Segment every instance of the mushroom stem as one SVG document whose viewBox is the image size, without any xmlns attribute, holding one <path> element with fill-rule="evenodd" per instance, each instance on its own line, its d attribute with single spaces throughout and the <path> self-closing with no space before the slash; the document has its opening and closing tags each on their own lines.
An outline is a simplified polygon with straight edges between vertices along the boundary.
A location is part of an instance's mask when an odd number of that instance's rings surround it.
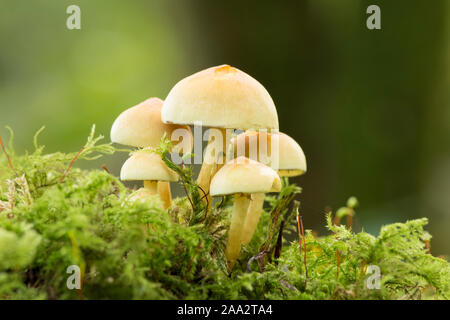
<svg viewBox="0 0 450 320">
<path fill-rule="evenodd" d="M 157 186 L 157 192 L 159 195 L 163 203 L 165 209 L 169 208 L 171 204 L 172 199 L 170 186 L 170 182 L 166 181 L 158 181 Z"/>
<path fill-rule="evenodd" d="M 145 180 L 144 183 L 144 188 L 146 189 L 153 195 L 157 194 L 157 181 L 151 180 Z"/>
<path fill-rule="evenodd" d="M 230 227 L 228 235 L 227 244 L 225 249 L 225 253 L 228 263 L 228 272 L 232 272 L 231 271 L 239 255 L 241 246 L 241 242 L 242 234 L 247 213 L 250 202 L 248 195 L 242 194 L 235 194 L 234 199 L 234 203 Z"/>
<path fill-rule="evenodd" d="M 256 230 L 261 214 L 263 210 L 263 206 L 265 197 L 265 193 L 255 193 L 251 195 L 251 200 L 249 205 L 245 222 L 242 235 L 242 244 L 247 245 L 251 240 Z"/>
<path fill-rule="evenodd" d="M 204 191 L 207 196 L 204 197 L 204 201 L 208 200 L 210 206 L 212 202 L 212 199 L 209 193 L 211 179 L 212 179 L 217 171 L 223 166 L 226 161 L 226 157 L 227 147 L 229 143 L 229 139 L 227 136 L 226 129 L 220 128 L 216 128 L 216 130 L 219 130 L 222 136 L 222 139 L 216 139 L 215 140 L 216 136 L 210 134 L 207 147 L 206 148 L 205 157 L 198 177 L 197 182 L 200 188 Z"/>
<path fill-rule="evenodd" d="M 211 179 L 211 173 L 214 166 L 214 164 L 206 164 L 205 161 L 202 165 L 199 175 L 197 179 L 197 182 L 200 188 L 205 192 L 206 196 L 204 199 L 204 201 L 208 200 L 208 204 L 211 198 L 212 197 L 208 194 L 210 181 Z M 205 195 L 201 194 L 202 198 Z"/>
</svg>

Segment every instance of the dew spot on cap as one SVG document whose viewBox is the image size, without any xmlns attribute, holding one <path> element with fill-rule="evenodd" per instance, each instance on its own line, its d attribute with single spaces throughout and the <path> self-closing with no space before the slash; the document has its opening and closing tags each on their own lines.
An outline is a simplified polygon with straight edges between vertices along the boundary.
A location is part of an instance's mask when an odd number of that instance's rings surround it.
<svg viewBox="0 0 450 320">
<path fill-rule="evenodd" d="M 224 66 L 220 66 L 214 69 L 215 73 L 232 73 L 237 72 L 237 69 L 231 66 L 227 65 L 222 65 Z"/>
</svg>

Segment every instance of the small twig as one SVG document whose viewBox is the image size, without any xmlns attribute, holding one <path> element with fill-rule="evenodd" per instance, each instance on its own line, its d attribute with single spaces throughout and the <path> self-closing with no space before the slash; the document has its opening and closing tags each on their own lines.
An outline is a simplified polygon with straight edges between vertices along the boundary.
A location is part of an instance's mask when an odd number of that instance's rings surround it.
<svg viewBox="0 0 450 320">
<path fill-rule="evenodd" d="M 264 251 L 268 249 L 269 249 L 271 242 L 272 239 L 275 234 L 271 234 L 274 232 L 272 232 L 275 228 L 282 212 L 287 205 L 287 203 L 288 205 L 295 196 L 294 192 L 293 194 L 286 198 L 281 200 L 277 206 L 273 209 L 270 215 L 271 215 L 272 219 L 272 223 L 269 223 L 267 231 L 268 235 L 268 237 L 266 241 L 261 248 L 260 251 Z"/>
<path fill-rule="evenodd" d="M 306 258 L 307 260 L 306 240 L 304 232 L 302 217 L 300 214 L 300 222 L 302 234 L 303 239 L 304 255 L 304 262 L 305 272 L 306 278 L 308 278 L 308 274 L 307 263 Z"/>
<path fill-rule="evenodd" d="M 185 274 L 185 276 L 189 273 L 192 266 L 193 259 L 194 259 L 198 252 L 201 247 L 202 249 L 202 245 L 200 241 L 198 245 L 199 246 L 197 246 L 191 259 L 189 262 L 187 270 Z"/>
<path fill-rule="evenodd" d="M 188 199 L 191 205 L 193 212 L 195 211 L 193 202 L 192 201 L 187 190 L 185 182 L 183 176 L 183 168 L 184 162 L 182 159 L 180 166 L 180 171 L 181 169 L 180 175 L 185 192 Z"/>
<path fill-rule="evenodd" d="M 13 166 L 11 158 L 10 158 L 8 153 L 7 152 L 2 139 L 0 135 L 0 145 L 7 158 L 9 165 L 11 169 L 14 173 L 16 176 L 17 174 L 17 172 L 15 170 L 14 166 Z"/>
<path fill-rule="evenodd" d="M 105 164 L 103 166 L 102 164 L 102 169 L 109 174 L 111 174 L 111 173 Z"/>
<path fill-rule="evenodd" d="M 204 220 L 206 220 L 209 206 L 209 200 L 208 198 L 209 192 L 207 193 L 206 194 L 202 187 L 198 186 L 198 188 L 202 191 L 204 195 L 200 200 L 206 199 L 206 204 L 205 211 Z"/>
<path fill-rule="evenodd" d="M 431 254 L 431 250 L 430 241 L 428 240 L 423 241 L 425 242 L 426 252 L 427 254 Z"/>
<path fill-rule="evenodd" d="M 82 289 L 78 289 L 76 290 L 78 297 L 79 300 L 84 300 L 84 295 L 83 297 Z"/>
<path fill-rule="evenodd" d="M 53 186 L 59 183 L 55 182 L 53 183 L 47 184 L 35 186 L 35 189 L 39 190 L 39 189 Z"/>
<path fill-rule="evenodd" d="M 301 255 L 302 249 L 302 244 L 301 229 L 300 224 L 299 213 L 297 209 L 296 216 L 298 232 L 298 239 L 300 255 Z"/>
<path fill-rule="evenodd" d="M 258 253 L 262 253 L 258 260 L 260 264 L 260 269 L 264 269 L 263 262 L 263 258 L 268 254 L 268 258 L 269 264 L 272 260 L 271 254 L 274 250 L 273 246 L 271 249 L 272 240 L 276 233 L 274 231 L 278 221 L 282 213 L 295 196 L 297 193 L 291 193 L 290 195 L 284 198 L 280 198 L 279 202 L 277 204 L 272 210 L 270 214 L 272 222 L 273 223 L 269 223 L 267 231 L 268 236 L 266 240 L 260 248 Z"/>
<path fill-rule="evenodd" d="M 64 179 L 65 178 L 72 167 L 74 163 L 78 158 L 83 151 L 84 151 L 85 147 L 84 147 L 80 149 L 80 150 L 72 160 L 69 165 L 68 167 L 62 176 L 59 181 L 59 183 L 62 183 Z"/>
<path fill-rule="evenodd" d="M 281 256 L 282 248 L 282 235 L 284 228 L 285 222 L 284 218 L 280 224 L 280 226 L 277 241 L 274 250 L 274 258 L 277 259 Z"/>
<path fill-rule="evenodd" d="M 292 291 L 298 292 L 298 289 L 297 288 L 286 281 L 282 279 L 281 278 L 280 282 L 283 286 Z"/>
<path fill-rule="evenodd" d="M 358 285 L 359 285 L 362 279 L 365 269 L 365 267 L 366 263 L 364 259 L 363 260 L 361 264 L 360 270 L 360 274 L 358 278 L 358 283 L 357 281 Z M 358 296 L 358 291 L 359 287 L 357 286 L 356 285 L 355 291 L 355 295 Z"/>
<path fill-rule="evenodd" d="M 341 218 L 337 216 L 335 216 L 333 220 L 333 224 L 336 225 L 340 225 Z"/>
<path fill-rule="evenodd" d="M 361 267 L 359 279 L 358 281 L 360 281 L 361 280 L 365 270 L 365 267 L 366 263 L 364 259 L 361 264 Z"/>
<path fill-rule="evenodd" d="M 256 255 L 250 258 L 247 264 L 247 268 L 246 271 L 250 273 L 251 271 L 251 263 L 254 261 L 259 259 L 263 257 L 268 253 L 269 253 L 269 250 L 265 250 L 261 252 L 260 252 Z"/>
<path fill-rule="evenodd" d="M 201 186 L 196 186 L 202 191 L 203 195 L 200 200 L 202 200 L 209 195 L 209 191 L 207 194 Z M 208 201 L 207 198 L 206 200 Z"/>
<path fill-rule="evenodd" d="M 220 204 L 219 203 L 218 207 L 221 207 L 223 204 L 225 200 L 225 196 L 220 197 L 222 198 Z"/>
</svg>

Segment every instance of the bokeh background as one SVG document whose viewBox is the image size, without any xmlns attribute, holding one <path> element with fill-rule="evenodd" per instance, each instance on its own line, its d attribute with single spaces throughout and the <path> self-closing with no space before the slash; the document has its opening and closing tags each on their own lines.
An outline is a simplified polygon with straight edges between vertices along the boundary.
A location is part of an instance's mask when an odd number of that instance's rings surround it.
<svg viewBox="0 0 450 320">
<path fill-rule="evenodd" d="M 6 124 L 16 130 L 15 146 L 19 152 L 31 151 L 33 134 L 43 125 L 47 127 L 40 139 L 48 151 L 76 151 L 83 145 L 93 123 L 108 140 L 111 123 L 120 112 L 151 96 L 164 97 L 178 80 L 204 68 L 225 63 L 238 67 L 258 79 L 270 91 L 278 110 L 281 130 L 295 138 L 303 146 L 308 162 L 308 174 L 293 180 L 304 188 L 301 198 L 305 224 L 309 228 L 323 232 L 325 208 L 337 209 L 353 194 L 360 200 L 355 228 L 376 233 L 383 224 L 425 216 L 430 219 L 429 231 L 433 234 L 432 247 L 433 254 L 450 254 L 450 0 L 399 1 L 325 0 L 274 1 L 142 0 L 129 1 L 103 0 L 0 0 L 0 134 L 7 140 Z M 371 3 L 381 6 L 382 30 L 368 30 L 366 9 Z M 66 9 L 71 3 L 81 6 L 81 30 L 68 30 Z M 126 155 L 118 154 L 101 160 L 117 175 Z M 99 163 L 80 163 L 80 167 L 100 167 Z"/>
</svg>

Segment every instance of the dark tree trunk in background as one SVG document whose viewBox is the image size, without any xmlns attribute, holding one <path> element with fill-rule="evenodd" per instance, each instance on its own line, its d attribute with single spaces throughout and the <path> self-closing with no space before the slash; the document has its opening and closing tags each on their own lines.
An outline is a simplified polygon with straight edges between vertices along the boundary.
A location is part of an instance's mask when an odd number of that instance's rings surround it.
<svg viewBox="0 0 450 320">
<path fill-rule="evenodd" d="M 428 129 L 425 122 L 429 110 L 439 111 L 429 105 L 436 86 L 435 82 L 442 71 L 442 49 L 448 41 L 444 23 L 447 16 L 447 3 L 443 1 L 395 1 L 280 1 L 262 2 L 229 0 L 225 1 L 197 1 L 192 9 L 209 51 L 210 59 L 205 66 L 226 63 L 239 67 L 259 80 L 270 91 L 278 110 L 281 130 L 292 136 L 302 145 L 308 159 L 308 174 L 293 180 L 305 188 L 301 199 L 307 225 L 317 228 L 323 224 L 324 205 L 329 205 L 336 209 L 351 195 L 357 195 L 362 205 L 359 218 L 361 224 L 373 223 L 373 228 L 391 220 L 390 216 L 394 210 L 406 219 L 422 215 L 419 195 L 429 155 L 423 155 L 427 142 L 423 131 Z M 381 8 L 382 30 L 367 30 L 366 25 L 366 7 L 371 4 L 378 4 Z"/>
</svg>

